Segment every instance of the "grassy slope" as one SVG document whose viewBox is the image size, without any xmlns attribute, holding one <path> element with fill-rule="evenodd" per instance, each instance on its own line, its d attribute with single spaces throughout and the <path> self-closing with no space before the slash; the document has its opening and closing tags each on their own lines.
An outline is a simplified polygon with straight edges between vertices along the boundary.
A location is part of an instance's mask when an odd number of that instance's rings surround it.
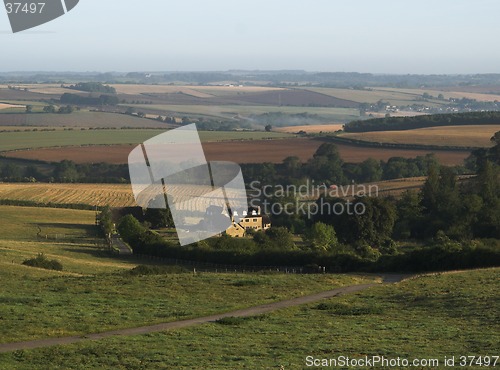
<svg viewBox="0 0 500 370">
<path fill-rule="evenodd" d="M 0 151 L 5 151 L 23 149 L 32 149 L 48 147 L 56 147 L 90 145 L 139 144 L 163 132 L 162 131 L 149 129 L 139 130 L 128 130 L 91 130 L 51 131 L 21 132 L 9 132 L 0 134 Z M 263 132 L 230 132 L 208 131 L 199 133 L 202 141 L 207 142 L 236 140 L 250 140 L 273 139 L 290 137 L 291 135 L 285 133 Z"/>
<path fill-rule="evenodd" d="M 94 246 L 94 212 L 14 207 L 0 207 L 2 215 L 0 241 L 0 292 L 0 343 L 103 331 L 118 328 L 124 328 L 201 316 L 285 299 L 367 281 L 375 279 L 352 276 L 318 275 L 296 275 L 200 274 L 194 275 L 190 273 L 155 276 L 132 277 L 126 272 L 139 261 L 115 259 Z M 64 267 L 64 272 L 54 272 L 21 266 L 22 261 L 35 256 L 41 252 L 45 253 L 47 257 L 61 261 Z M 37 240 L 37 224 L 42 228 L 42 235 L 48 234 L 50 239 Z M 3 362 L 0 358 L 0 369 Z"/>
<path fill-rule="evenodd" d="M 315 304 L 282 310 L 261 317 L 238 320 L 231 325 L 209 324 L 203 326 L 151 335 L 119 338 L 55 348 L 42 349 L 15 354 L 0 355 L 0 360 L 14 369 L 34 369 L 50 361 L 53 369 L 116 368 L 139 369 L 162 369 L 167 368 L 190 369 L 215 369 L 230 368 L 275 369 L 282 366 L 286 369 L 305 369 L 305 356 L 312 355 L 319 358 L 332 358 L 343 355 L 353 358 L 376 355 L 392 358 L 436 358 L 442 361 L 444 356 L 477 355 L 498 355 L 500 323 L 497 286 L 500 275 L 500 269 L 484 270 L 422 277 L 392 286 L 381 286 L 357 294 L 328 300 L 321 305 Z"/>
</svg>

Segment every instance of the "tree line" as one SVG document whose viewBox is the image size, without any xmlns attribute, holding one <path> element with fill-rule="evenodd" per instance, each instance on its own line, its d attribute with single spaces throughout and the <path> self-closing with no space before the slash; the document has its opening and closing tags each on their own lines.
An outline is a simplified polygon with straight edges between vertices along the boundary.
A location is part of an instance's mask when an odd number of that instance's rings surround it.
<svg viewBox="0 0 500 370">
<path fill-rule="evenodd" d="M 300 185 L 309 180 L 314 180 L 318 185 L 323 183 L 327 185 L 346 185 L 354 182 L 363 183 L 412 177 L 427 176 L 429 168 L 438 164 L 437 158 L 432 154 L 412 158 L 392 157 L 387 162 L 370 158 L 360 163 L 348 163 L 343 160 L 336 145 L 332 143 L 323 143 L 310 160 L 304 163 L 296 156 L 287 157 L 281 164 L 266 163 L 258 164 L 241 164 L 246 183 L 258 182 L 269 185 Z M 457 172 L 465 172 L 464 168 L 456 168 Z"/>
<path fill-rule="evenodd" d="M 488 158 L 478 158 L 478 175 L 462 184 L 458 183 L 453 168 L 435 165 L 430 166 L 428 179 L 420 191 L 408 191 L 400 198 L 359 197 L 352 201 L 364 205 L 365 212 L 361 214 L 322 212 L 313 217 L 282 216 L 280 220 L 273 216 L 273 227 L 266 231 L 251 232 L 249 238 L 231 238 L 226 236 L 214 238 L 183 247 L 165 240 L 153 230 L 152 222 L 142 223 L 131 215 L 123 217 L 117 226 L 121 235 L 133 248 L 135 253 L 170 258 L 225 264 L 268 266 L 326 266 L 329 271 L 394 271 L 411 272 L 494 266 L 500 265 L 500 189 L 499 185 L 500 169 L 497 156 L 493 162 Z M 317 205 L 347 203 L 346 199 L 318 198 Z M 303 235 L 303 242 L 297 242 L 292 231 Z"/>
<path fill-rule="evenodd" d="M 60 162 L 48 164 L 44 163 L 32 163 L 25 166 L 6 160 L 3 166 L 0 161 L 0 181 L 11 182 L 48 182 L 71 183 L 130 183 L 128 165 L 114 165 L 105 163 L 87 164 L 78 164 L 68 160 Z"/>
<path fill-rule="evenodd" d="M 97 92 L 109 94 L 116 94 L 116 89 L 111 86 L 107 85 L 103 85 L 102 83 L 98 82 L 81 82 L 70 86 L 67 88 L 80 91 L 93 92 Z"/>
<path fill-rule="evenodd" d="M 267 163 L 249 164 L 241 164 L 246 183 L 258 182 L 268 185 L 302 185 L 308 180 L 314 180 L 318 185 L 322 183 L 329 185 L 345 185 L 353 182 L 360 183 L 373 182 L 410 177 L 427 176 L 430 167 L 439 163 L 433 154 L 411 158 L 394 157 L 386 161 L 375 160 L 371 158 L 359 163 L 347 163 L 343 161 L 336 146 L 332 143 L 324 143 L 318 149 L 314 155 L 308 162 L 304 163 L 298 157 L 292 156 L 287 158 L 280 164 Z M 77 164 L 68 160 L 57 163 L 39 163 L 35 161 L 25 162 L 30 164 L 24 166 L 7 161 L 3 166 L 0 161 L 0 177 L 1 181 L 22 182 L 77 182 L 130 183 L 127 165 L 115 165 L 103 163 L 95 164 Z M 476 163 L 472 159 L 469 163 L 471 168 L 475 168 Z M 457 174 L 466 171 L 462 168 L 456 168 Z M 47 165 L 53 169 L 47 170 Z"/>
</svg>

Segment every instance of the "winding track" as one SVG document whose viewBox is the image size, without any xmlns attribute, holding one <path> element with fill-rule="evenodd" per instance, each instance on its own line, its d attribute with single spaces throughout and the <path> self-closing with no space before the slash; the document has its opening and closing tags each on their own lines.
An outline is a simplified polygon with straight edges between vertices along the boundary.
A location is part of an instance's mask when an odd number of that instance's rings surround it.
<svg viewBox="0 0 500 370">
<path fill-rule="evenodd" d="M 352 293 L 358 292 L 380 284 L 376 283 L 366 284 L 348 286 L 284 301 L 261 305 L 220 314 L 185 320 L 140 327 L 110 331 L 99 333 L 79 336 L 45 339 L 13 343 L 0 344 L 0 353 L 5 353 L 22 350 L 26 350 L 49 347 L 59 345 L 67 345 L 80 342 L 92 340 L 98 340 L 113 337 L 138 335 L 161 332 L 174 329 L 179 329 L 216 321 L 223 318 L 232 317 L 248 317 L 263 314 L 285 308 L 316 302 L 321 300 Z M 410 275 L 382 275 L 384 283 L 396 283 L 410 277 Z"/>
</svg>

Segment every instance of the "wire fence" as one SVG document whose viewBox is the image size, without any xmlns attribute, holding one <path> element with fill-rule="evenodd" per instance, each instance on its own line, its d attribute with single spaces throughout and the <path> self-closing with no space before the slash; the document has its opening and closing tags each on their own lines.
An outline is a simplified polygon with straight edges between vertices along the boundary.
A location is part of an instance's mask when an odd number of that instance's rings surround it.
<svg viewBox="0 0 500 370">
<path fill-rule="evenodd" d="M 195 272 L 231 273 L 271 273 L 294 274 L 326 273 L 326 268 L 321 266 L 256 266 L 234 265 L 220 264 L 204 262 L 168 258 L 145 255 L 134 254 L 133 258 L 150 262 L 184 267 Z"/>
</svg>

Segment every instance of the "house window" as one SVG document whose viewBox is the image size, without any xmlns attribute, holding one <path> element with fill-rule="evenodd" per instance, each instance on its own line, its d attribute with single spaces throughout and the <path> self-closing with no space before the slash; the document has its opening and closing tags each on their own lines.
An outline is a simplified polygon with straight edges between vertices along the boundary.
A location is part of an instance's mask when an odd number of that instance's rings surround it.
<svg viewBox="0 0 500 370">
<path fill-rule="evenodd" d="M 253 222 L 257 222 L 258 220 L 257 219 L 253 219 Z"/>
</svg>

